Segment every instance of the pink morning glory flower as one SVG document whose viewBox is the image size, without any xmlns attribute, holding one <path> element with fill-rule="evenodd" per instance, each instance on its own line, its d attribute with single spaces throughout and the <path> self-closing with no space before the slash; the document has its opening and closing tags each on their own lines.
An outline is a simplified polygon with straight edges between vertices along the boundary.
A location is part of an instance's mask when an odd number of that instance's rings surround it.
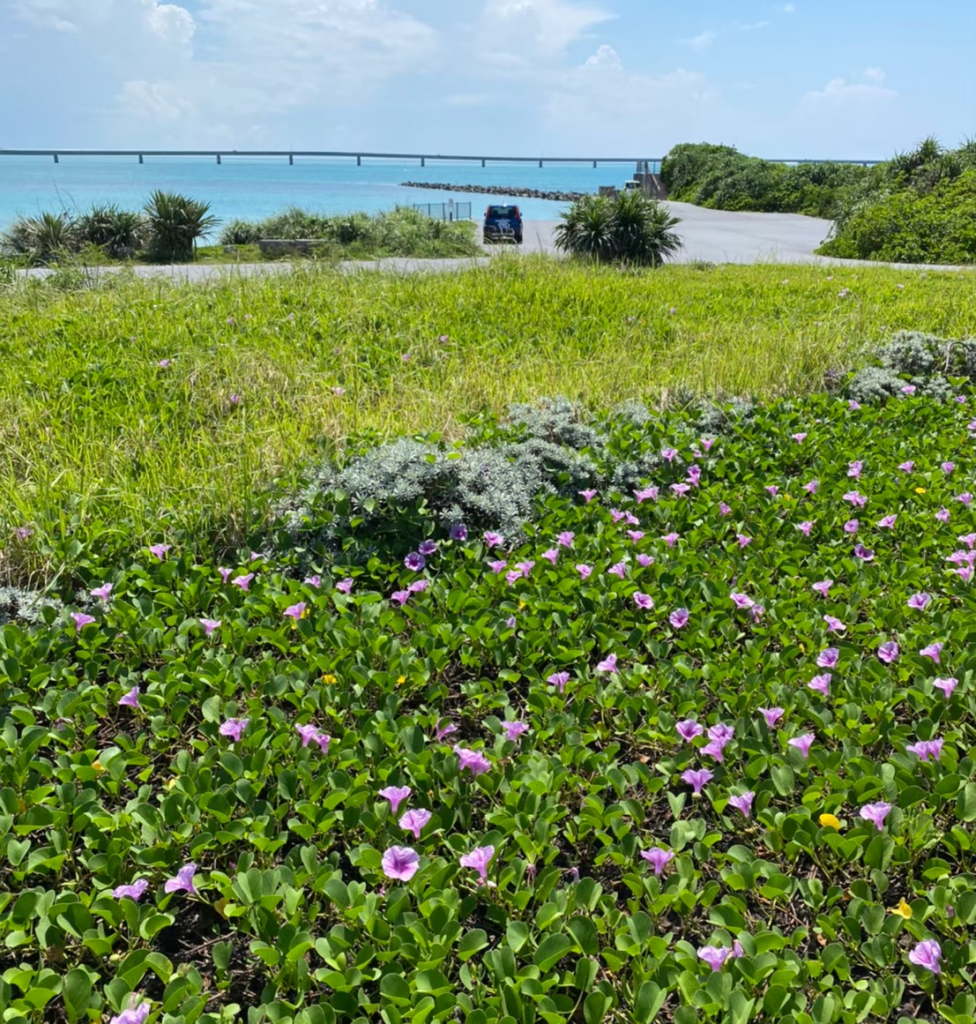
<svg viewBox="0 0 976 1024">
<path fill-rule="evenodd" d="M 662 450 L 661 454 L 664 459 L 670 463 L 674 461 L 678 454 L 677 450 L 673 448 L 666 448 Z"/>
<path fill-rule="evenodd" d="M 752 805 L 755 795 L 751 790 L 738 796 L 730 796 L 728 800 L 729 804 L 742 813 L 745 819 L 750 818 Z"/>
<path fill-rule="evenodd" d="M 943 739 L 937 737 L 931 740 L 925 741 L 919 741 L 914 744 L 906 746 L 906 751 L 915 754 L 921 761 L 940 760 L 942 750 L 944 743 Z"/>
<path fill-rule="evenodd" d="M 960 542 L 966 545 L 972 551 L 976 545 L 976 533 L 969 533 L 958 538 Z"/>
<path fill-rule="evenodd" d="M 968 491 L 956 496 L 956 500 L 960 502 L 968 509 L 968 508 L 972 501 L 972 496 Z"/>
<path fill-rule="evenodd" d="M 460 857 L 459 862 L 461 866 L 474 869 L 478 874 L 479 878 L 478 882 L 479 886 L 491 885 L 487 877 L 488 866 L 495 853 L 495 846 L 489 845 L 476 848 L 469 853 Z"/>
<path fill-rule="evenodd" d="M 752 599 L 746 595 L 741 593 L 731 592 L 730 597 L 731 601 L 735 604 L 738 609 L 742 610 L 747 609 L 752 607 L 754 603 Z"/>
<path fill-rule="evenodd" d="M 724 947 L 709 946 L 701 947 L 698 951 L 698 957 L 706 963 L 710 967 L 713 972 L 719 971 L 730 956 L 731 950 Z"/>
<path fill-rule="evenodd" d="M 232 585 L 237 586 L 244 591 L 248 591 L 250 582 L 254 579 L 254 574 L 250 573 L 235 577 L 232 581 Z"/>
<path fill-rule="evenodd" d="M 451 526 L 449 533 L 449 536 L 452 541 L 462 542 L 467 540 L 468 534 L 467 526 L 463 523 L 456 523 Z"/>
<path fill-rule="evenodd" d="M 615 575 L 622 579 L 626 576 L 626 562 L 619 562 L 611 566 L 607 571 L 608 573 Z"/>
<path fill-rule="evenodd" d="M 971 566 L 966 566 L 951 571 L 959 576 L 965 583 L 969 583 L 972 579 L 974 570 Z"/>
<path fill-rule="evenodd" d="M 839 650 L 830 646 L 819 654 L 816 663 L 818 667 L 825 668 L 835 668 L 839 661 Z"/>
<path fill-rule="evenodd" d="M 863 461 L 855 460 L 848 463 L 848 476 L 855 479 L 859 478 L 863 470 Z"/>
<path fill-rule="evenodd" d="M 877 653 L 878 658 L 883 662 L 887 664 L 891 664 L 898 658 L 900 651 L 898 644 L 893 641 L 887 641 L 880 646 Z"/>
<path fill-rule="evenodd" d="M 814 583 L 812 589 L 823 597 L 827 596 L 830 589 L 833 584 L 833 580 L 825 580 Z"/>
<path fill-rule="evenodd" d="M 586 580 L 592 573 L 592 567 L 585 564 L 577 564 L 575 567 L 581 578 L 581 580 Z"/>
<path fill-rule="evenodd" d="M 803 533 L 805 536 L 809 537 L 815 522 L 811 521 L 805 521 L 795 525 L 796 529 Z"/>
<path fill-rule="evenodd" d="M 688 471 L 686 477 L 689 483 L 695 486 L 700 486 L 701 469 L 698 465 L 693 465 L 688 468 Z"/>
<path fill-rule="evenodd" d="M 958 680 L 952 676 L 948 678 L 936 678 L 933 682 L 933 686 L 942 690 L 946 699 L 950 698 L 954 690 L 958 684 Z"/>
<path fill-rule="evenodd" d="M 720 514 L 724 516 L 728 516 L 732 511 L 731 507 L 723 501 L 719 503 L 719 508 Z"/>
<path fill-rule="evenodd" d="M 655 563 L 655 560 L 652 556 L 642 553 L 637 555 L 637 561 L 642 567 L 646 568 Z"/>
<path fill-rule="evenodd" d="M 130 1006 L 120 1014 L 111 1018 L 109 1024 L 145 1024 L 151 1011 L 151 1003 L 142 1000 L 139 996 L 132 994 L 130 998 Z"/>
<path fill-rule="evenodd" d="M 104 603 L 108 602 L 111 593 L 113 589 L 113 585 L 110 583 L 106 583 L 100 587 L 89 590 L 90 596 L 91 596 L 100 600 Z"/>
<path fill-rule="evenodd" d="M 499 547 L 504 544 L 504 539 L 501 534 L 491 531 L 486 531 L 483 536 L 484 541 L 489 550 L 495 547 Z"/>
<path fill-rule="evenodd" d="M 861 495 L 856 491 L 850 491 L 843 494 L 843 499 L 855 507 L 862 508 L 867 504 L 867 498 Z"/>
<path fill-rule="evenodd" d="M 956 467 L 954 463 L 950 461 L 946 461 L 941 463 L 941 467 L 940 467 L 945 475 L 948 476 L 952 474 Z"/>
<path fill-rule="evenodd" d="M 899 464 L 898 469 L 902 471 L 907 474 L 911 474 L 914 469 L 915 465 L 914 461 L 909 460 Z"/>
<path fill-rule="evenodd" d="M 776 497 L 778 494 L 780 489 L 778 485 L 767 485 L 764 489 L 769 493 L 771 497 Z"/>
<path fill-rule="evenodd" d="M 118 705 L 127 707 L 138 710 L 139 704 L 140 686 L 135 686 L 117 701 Z"/>
<path fill-rule="evenodd" d="M 299 602 L 287 608 L 283 614 L 285 617 L 289 617 L 296 621 L 300 619 L 304 616 L 307 606 L 305 602 Z"/>
<path fill-rule="evenodd" d="M 720 722 L 708 729 L 708 734 L 709 738 L 716 742 L 720 743 L 723 747 L 729 743 L 734 737 L 734 728 L 724 723 Z"/>
<path fill-rule="evenodd" d="M 559 554 L 558 549 L 554 548 L 543 552 L 542 557 L 550 561 L 552 565 L 556 564 Z"/>
<path fill-rule="evenodd" d="M 847 627 L 841 620 L 831 615 L 824 615 L 823 619 L 827 626 L 829 631 L 840 633 L 845 632 Z"/>
<path fill-rule="evenodd" d="M 414 581 L 410 583 L 407 589 L 410 594 L 424 592 L 429 588 L 431 581 L 425 577 Z M 535 563 L 523 563 L 531 567 Z"/>
<path fill-rule="evenodd" d="M 931 596 L 927 593 L 923 592 L 919 592 L 910 596 L 907 603 L 908 607 L 917 610 L 924 610 L 931 600 Z"/>
<path fill-rule="evenodd" d="M 93 623 L 97 620 L 92 616 L 85 613 L 76 612 L 71 614 L 71 617 L 74 621 L 76 629 L 76 633 L 81 633 L 85 626 Z"/>
<path fill-rule="evenodd" d="M 808 686 L 808 688 L 819 692 L 825 696 L 829 694 L 829 686 L 831 679 L 831 673 L 827 672 L 814 676 Z"/>
<path fill-rule="evenodd" d="M 788 740 L 788 744 L 799 750 L 805 760 L 809 759 L 809 752 L 812 745 L 815 740 L 815 735 L 812 733 L 807 733 Z"/>
<path fill-rule="evenodd" d="M 521 570 L 516 569 L 506 573 L 506 581 L 510 587 L 523 577 Z"/>
<path fill-rule="evenodd" d="M 387 878 L 400 881 L 409 881 L 416 873 L 419 867 L 419 856 L 412 848 L 393 845 L 382 855 L 382 869 Z"/>
<path fill-rule="evenodd" d="M 918 943 L 908 954 L 908 959 L 915 965 L 925 968 L 935 974 L 940 974 L 941 946 L 935 939 L 927 939 Z"/>
<path fill-rule="evenodd" d="M 702 789 L 713 777 L 713 773 L 707 769 L 694 770 L 689 769 L 682 773 L 681 778 L 684 782 L 692 786 L 694 795 L 699 795 Z"/>
<path fill-rule="evenodd" d="M 853 399 L 849 399 L 848 402 L 848 407 L 850 411 L 858 411 L 861 407 L 860 403 Z"/>
<path fill-rule="evenodd" d="M 418 547 L 418 551 L 422 556 L 429 557 L 436 553 L 437 549 L 437 542 L 431 539 L 426 539 Z"/>
<path fill-rule="evenodd" d="M 803 490 L 812 495 L 816 494 L 819 489 L 819 480 L 814 479 L 803 485 Z"/>
<path fill-rule="evenodd" d="M 419 552 L 410 552 L 404 559 L 404 567 L 411 571 L 421 571 L 426 565 L 426 560 L 424 556 Z"/>
<path fill-rule="evenodd" d="M 627 514 L 623 511 L 615 508 L 610 510 L 611 518 L 613 519 L 614 523 L 618 523 L 626 519 Z"/>
<path fill-rule="evenodd" d="M 546 681 L 556 687 L 560 694 L 564 694 L 566 685 L 571 675 L 567 672 L 564 671 L 551 674 Z"/>
<path fill-rule="evenodd" d="M 517 742 L 520 736 L 529 731 L 529 726 L 521 721 L 506 721 L 501 723 L 501 727 L 509 741 Z"/>
<path fill-rule="evenodd" d="M 321 576 L 317 574 L 304 578 L 303 583 L 314 588 L 319 588 L 321 584 Z"/>
<path fill-rule="evenodd" d="M 935 517 L 944 523 L 948 523 L 951 517 L 950 513 L 946 508 L 941 508 L 936 514 L 935 512 Z"/>
<path fill-rule="evenodd" d="M 670 490 L 675 493 L 679 497 L 684 497 L 691 489 L 690 485 L 686 483 L 675 483 L 670 485 Z"/>
<path fill-rule="evenodd" d="M 736 537 L 738 543 L 740 547 L 740 549 L 744 549 L 746 547 L 752 542 L 752 538 L 746 535 L 742 534 L 737 534 Z"/>
<path fill-rule="evenodd" d="M 494 560 L 488 563 L 492 571 L 497 575 L 499 575 L 507 569 L 507 561 L 503 560 Z"/>
<path fill-rule="evenodd" d="M 226 584 L 230 575 L 232 570 L 228 568 L 221 567 L 217 570 L 220 575 L 224 584 Z"/>
<path fill-rule="evenodd" d="M 684 741 L 690 743 L 695 738 L 704 733 L 704 728 L 698 723 L 691 719 L 678 722 L 675 727 L 678 733 Z"/>
<path fill-rule="evenodd" d="M 667 545 L 669 548 L 673 548 L 680 538 L 678 533 L 673 532 L 666 535 L 661 538 Z"/>
<path fill-rule="evenodd" d="M 648 488 L 634 491 L 636 503 L 640 504 L 647 500 L 656 500 L 659 495 L 659 488 L 655 486 L 650 486 Z"/>
<path fill-rule="evenodd" d="M 879 528 L 889 529 L 893 528 L 897 519 L 897 515 L 888 515 L 879 520 L 877 524 Z"/>
<path fill-rule="evenodd" d="M 641 851 L 641 857 L 650 863 L 655 875 L 660 876 L 669 862 L 674 859 L 675 855 L 673 851 L 669 849 L 655 846 L 647 850 Z"/>
<path fill-rule="evenodd" d="M 861 807 L 859 812 L 860 816 L 863 820 L 872 822 L 880 832 L 884 828 L 885 820 L 892 809 L 892 806 L 883 801 L 871 804 L 867 804 Z"/>
<path fill-rule="evenodd" d="M 724 763 L 724 755 L 723 753 L 725 744 L 711 739 L 706 745 L 701 748 L 700 753 L 706 756 L 710 756 L 720 763 Z"/>
<path fill-rule="evenodd" d="M 674 629 L 680 629 L 684 627 L 689 620 L 690 614 L 688 610 L 684 608 L 679 608 L 669 614 L 669 621 Z"/>
<path fill-rule="evenodd" d="M 213 632 L 221 627 L 221 621 L 207 618 L 199 619 L 200 624 L 204 628 L 206 637 L 210 637 Z"/>
<path fill-rule="evenodd" d="M 249 723 L 249 718 L 229 718 L 222 723 L 218 730 L 219 734 L 230 739 L 234 742 L 240 742 L 244 731 Z"/>
<path fill-rule="evenodd" d="M 598 491 L 591 489 L 586 489 L 578 492 L 584 499 L 588 505 L 596 495 Z"/>
<path fill-rule="evenodd" d="M 627 533 L 628 536 L 634 544 L 638 543 L 645 535 L 643 531 L 632 530 L 628 530 Z"/>
<path fill-rule="evenodd" d="M 412 791 L 410 787 L 405 786 L 401 787 L 387 787 L 378 791 L 378 795 L 388 801 L 391 807 L 391 815 L 396 815 L 400 804 L 410 796 Z"/>
<path fill-rule="evenodd" d="M 855 518 L 849 520 L 844 523 L 843 529 L 845 533 L 852 535 L 857 533 L 859 528 L 859 520 Z"/>
<path fill-rule="evenodd" d="M 439 719 L 435 725 L 435 738 L 437 742 L 441 742 L 446 736 L 457 732 L 457 726 L 453 723 L 447 720 L 441 720 Z M 442 725 L 442 721 L 447 723 Z"/>
<path fill-rule="evenodd" d="M 791 435 L 792 439 L 798 444 L 801 444 L 805 440 L 808 435 L 807 433 L 796 433 Z"/>
<path fill-rule="evenodd" d="M 758 708 L 759 712 L 763 715 L 768 728 L 772 729 L 783 716 L 785 711 L 777 706 L 773 708 Z"/>
<path fill-rule="evenodd" d="M 935 642 L 925 647 L 919 652 L 920 656 L 927 657 L 937 664 L 940 664 L 940 656 L 945 644 L 941 642 Z"/>
<path fill-rule="evenodd" d="M 575 533 L 568 531 L 564 531 L 559 534 L 557 538 L 557 546 L 568 548 L 572 546 L 575 538 Z"/>
<path fill-rule="evenodd" d="M 490 770 L 492 763 L 479 751 L 471 750 L 456 744 L 453 748 L 459 759 L 459 772 L 468 771 L 474 777 Z"/>
<path fill-rule="evenodd" d="M 348 595 L 352 590 L 354 583 L 354 578 L 345 578 L 335 583 L 335 589 L 340 591 Z"/>
<path fill-rule="evenodd" d="M 410 589 L 404 589 L 393 592 L 390 596 L 390 600 L 401 606 L 405 605 L 409 598 L 411 593 Z"/>
<path fill-rule="evenodd" d="M 145 893 L 149 886 L 149 882 L 145 879 L 139 879 L 133 883 L 116 887 L 112 892 L 113 897 L 117 899 L 128 897 L 137 902 Z"/>
<path fill-rule="evenodd" d="M 874 553 L 872 550 L 868 549 L 862 544 L 857 544 L 854 550 L 855 557 L 865 562 L 869 562 L 874 560 Z"/>
<path fill-rule="evenodd" d="M 917 390 L 915 385 L 908 384 L 901 387 L 900 391 L 907 397 L 913 395 Z"/>
<path fill-rule="evenodd" d="M 612 674 L 618 672 L 617 659 L 617 654 L 609 654 L 604 660 L 600 661 L 596 667 L 596 671 L 610 673 Z"/>
<path fill-rule="evenodd" d="M 193 879 L 197 869 L 196 865 L 192 861 L 180 868 L 176 876 L 166 882 L 164 888 L 165 893 L 169 894 L 181 891 L 186 892 L 191 895 L 197 894 Z"/>
<path fill-rule="evenodd" d="M 159 560 L 161 561 L 165 559 L 166 555 L 171 549 L 171 545 L 167 544 L 157 544 L 149 547 L 149 551 Z"/>
<path fill-rule="evenodd" d="M 651 610 L 654 606 L 653 600 L 650 596 L 638 591 L 632 595 L 633 599 L 637 606 L 643 610 Z"/>
<path fill-rule="evenodd" d="M 413 809 L 406 812 L 400 819 L 398 823 L 401 828 L 412 833 L 416 839 L 420 838 L 421 832 L 431 819 L 432 815 L 430 811 L 425 809 Z"/>
</svg>

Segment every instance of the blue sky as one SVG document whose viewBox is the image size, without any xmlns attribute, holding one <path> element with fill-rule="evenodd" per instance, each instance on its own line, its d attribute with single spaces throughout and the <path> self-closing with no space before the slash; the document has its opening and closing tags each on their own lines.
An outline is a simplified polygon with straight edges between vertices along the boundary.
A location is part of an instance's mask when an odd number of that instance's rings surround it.
<svg viewBox="0 0 976 1024">
<path fill-rule="evenodd" d="M 301 148 L 566 155 L 658 156 L 680 141 L 721 141 L 767 157 L 885 157 L 931 133 L 950 145 L 976 133 L 976 5 L 970 0 L 680 0 L 264 0 L 0 0 L 0 146 Z"/>
</svg>

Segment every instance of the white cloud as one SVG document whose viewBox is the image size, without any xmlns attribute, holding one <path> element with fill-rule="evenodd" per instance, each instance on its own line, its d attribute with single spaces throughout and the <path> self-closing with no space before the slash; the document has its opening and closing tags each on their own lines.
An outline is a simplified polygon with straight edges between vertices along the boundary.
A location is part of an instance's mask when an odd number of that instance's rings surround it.
<svg viewBox="0 0 976 1024">
<path fill-rule="evenodd" d="M 801 101 L 808 106 L 844 107 L 856 104 L 860 105 L 891 101 L 897 98 L 897 92 L 879 83 L 886 77 L 880 69 L 870 68 L 862 77 L 866 81 L 849 81 L 843 78 L 831 79 L 822 90 L 809 90 Z"/>
<path fill-rule="evenodd" d="M 761 20 L 756 22 L 739 24 L 737 27 L 740 31 L 747 32 L 756 31 L 768 26 L 770 22 L 765 20 Z"/>
<path fill-rule="evenodd" d="M 717 31 L 707 30 L 685 41 L 694 49 L 699 51 L 709 48 L 714 42 L 718 35 Z"/>
<path fill-rule="evenodd" d="M 796 12 L 796 6 L 792 3 L 787 3 L 779 8 L 780 11 L 787 14 L 792 14 Z"/>
<path fill-rule="evenodd" d="M 522 64 L 527 61 L 550 60 L 561 56 L 569 45 L 587 33 L 589 29 L 613 19 L 613 15 L 598 7 L 565 2 L 561 0 L 486 0 L 475 37 L 487 41 L 482 48 L 484 55 L 498 63 Z"/>
<path fill-rule="evenodd" d="M 601 45 L 596 52 L 585 61 L 584 67 L 605 67 L 618 68 L 622 66 L 620 58 L 616 51 L 610 45 Z"/>
<path fill-rule="evenodd" d="M 171 4 L 161 4 L 153 0 L 142 0 L 147 24 L 152 32 L 164 40 L 179 43 L 189 43 L 196 31 L 196 24 L 190 12 L 183 7 Z"/>
<path fill-rule="evenodd" d="M 879 68 L 875 67 L 870 67 L 865 70 L 862 77 L 870 81 L 881 82 L 886 78 L 885 72 Z"/>
</svg>

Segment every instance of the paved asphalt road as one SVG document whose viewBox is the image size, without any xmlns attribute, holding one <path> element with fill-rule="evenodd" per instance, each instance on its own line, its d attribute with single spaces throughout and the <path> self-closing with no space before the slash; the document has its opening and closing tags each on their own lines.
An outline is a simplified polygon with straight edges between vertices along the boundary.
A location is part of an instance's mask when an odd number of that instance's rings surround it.
<svg viewBox="0 0 976 1024">
<path fill-rule="evenodd" d="M 710 210 L 683 203 L 669 203 L 670 210 L 682 221 L 676 230 L 685 243 L 675 262 L 705 261 L 713 263 L 781 263 L 849 264 L 855 261 L 839 261 L 817 256 L 813 252 L 826 237 L 830 228 L 830 221 L 789 214 L 742 213 Z M 292 268 L 287 261 L 263 264 L 164 266 L 137 266 L 134 273 L 139 277 L 160 277 L 200 281 L 226 274 L 246 276 L 287 272 Z M 376 261 L 348 262 L 340 265 L 345 272 L 364 270 L 405 272 L 454 270 L 487 265 L 488 258 L 425 260 L 395 258 Z M 554 252 L 554 233 L 557 221 L 526 221 L 521 252 Z M 487 246 L 486 253 L 496 254 L 509 251 L 509 246 Z M 51 271 L 39 269 L 21 272 L 29 276 L 44 277 Z M 116 272 L 111 269 L 96 269 L 95 275 Z"/>
</svg>

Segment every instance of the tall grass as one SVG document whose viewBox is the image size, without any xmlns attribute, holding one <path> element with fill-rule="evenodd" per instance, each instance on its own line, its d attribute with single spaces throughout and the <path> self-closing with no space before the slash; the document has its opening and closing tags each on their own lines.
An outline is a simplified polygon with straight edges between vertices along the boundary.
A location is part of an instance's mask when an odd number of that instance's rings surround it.
<svg viewBox="0 0 976 1024">
<path fill-rule="evenodd" d="M 350 438 L 436 430 L 460 436 L 466 416 L 515 401 L 559 393 L 600 408 L 634 397 L 655 404 L 675 388 L 769 396 L 820 387 L 824 372 L 848 366 L 860 346 L 904 327 L 958 338 L 976 331 L 973 276 L 809 267 L 673 267 L 631 274 L 540 259 L 499 258 L 486 269 L 450 275 L 343 274 L 324 268 L 275 279 L 227 279 L 205 286 L 121 279 L 91 290 L 62 294 L 37 283 L 7 289 L 0 307 L 0 530 L 5 548 L 0 573 L 9 578 L 57 575 L 69 560 L 76 571 L 92 551 L 104 555 L 160 538 L 200 549 L 242 541 L 262 517 L 267 489 L 276 480 L 288 488 L 310 458 L 341 451 Z M 35 530 L 26 542 L 13 537 L 20 525 Z"/>
</svg>

